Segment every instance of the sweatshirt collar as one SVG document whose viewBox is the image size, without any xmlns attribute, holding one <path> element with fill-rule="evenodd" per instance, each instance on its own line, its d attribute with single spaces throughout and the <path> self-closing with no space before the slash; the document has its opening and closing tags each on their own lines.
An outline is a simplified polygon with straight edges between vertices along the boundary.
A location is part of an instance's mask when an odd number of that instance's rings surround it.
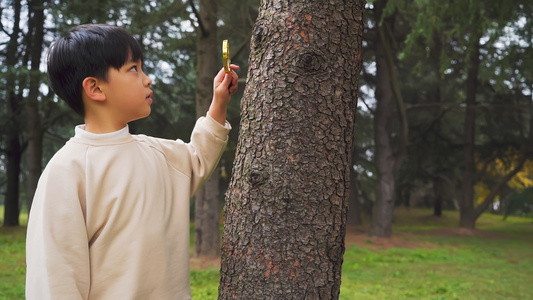
<svg viewBox="0 0 533 300">
<path fill-rule="evenodd" d="M 101 134 L 97 134 L 89 132 L 85 130 L 85 125 L 83 124 L 84 125 L 79 125 L 75 127 L 75 138 L 79 138 L 93 140 L 97 140 L 101 141 L 106 140 L 115 140 L 125 138 L 129 136 L 129 126 L 127 125 L 123 128 L 117 131 L 108 133 Z"/>
</svg>

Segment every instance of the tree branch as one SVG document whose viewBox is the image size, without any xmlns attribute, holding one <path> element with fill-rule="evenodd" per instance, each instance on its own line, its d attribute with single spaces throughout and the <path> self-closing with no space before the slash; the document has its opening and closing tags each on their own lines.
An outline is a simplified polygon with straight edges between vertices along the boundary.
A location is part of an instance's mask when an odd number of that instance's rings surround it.
<svg viewBox="0 0 533 300">
<path fill-rule="evenodd" d="M 489 163 L 490 163 L 495 160 L 498 156 L 497 152 L 496 154 L 495 152 L 492 156 L 485 160 L 482 167 L 479 171 L 474 174 L 474 178 L 473 181 L 476 182 L 480 180 L 480 179 L 486 171 L 488 167 Z"/>
<path fill-rule="evenodd" d="M 359 100 L 361 100 L 368 110 L 369 111 L 370 111 L 372 115 L 375 115 L 375 111 L 368 105 L 363 97 L 360 97 Z"/>
<path fill-rule="evenodd" d="M 188 1 L 193 12 L 198 22 L 201 35 L 204 36 L 207 34 L 206 30 L 204 26 L 200 17 L 200 15 L 193 2 L 193 0 L 188 0 Z"/>
<path fill-rule="evenodd" d="M 493 201 L 496 196 L 505 185 L 510 180 L 522 169 L 529 155 L 524 154 L 515 168 L 501 179 L 491 191 L 489 195 L 485 199 L 482 204 L 481 204 L 475 208 L 475 219 L 477 219 L 489 206 Z"/>
</svg>

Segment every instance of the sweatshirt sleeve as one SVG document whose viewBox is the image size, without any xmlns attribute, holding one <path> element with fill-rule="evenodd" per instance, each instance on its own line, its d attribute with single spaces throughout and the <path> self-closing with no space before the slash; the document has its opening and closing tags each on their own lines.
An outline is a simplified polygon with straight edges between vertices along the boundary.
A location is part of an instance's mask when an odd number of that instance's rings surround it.
<svg viewBox="0 0 533 300">
<path fill-rule="evenodd" d="M 81 169 L 76 167 L 76 162 L 62 160 L 56 156 L 50 162 L 40 178 L 33 202 L 28 223 L 26 249 L 27 272 L 26 277 L 26 299 L 88 299 L 90 283 L 89 251 L 87 234 L 84 217 L 85 205 L 85 194 Z"/>
<path fill-rule="evenodd" d="M 224 151 L 228 141 L 228 134 L 232 127 L 227 121 L 224 127 L 208 115 L 205 117 L 199 118 L 191 135 L 191 141 L 187 146 L 191 164 L 191 198 L 199 188 L 210 176 L 216 167 Z"/>
<path fill-rule="evenodd" d="M 213 119 L 209 115 L 198 119 L 191 135 L 190 143 L 185 143 L 181 140 L 173 140 L 153 138 L 141 135 L 137 136 L 138 139 L 149 144 L 157 150 L 164 154 L 166 161 L 175 169 L 189 178 L 190 185 L 189 188 L 190 193 L 189 197 L 192 197 L 200 186 L 208 179 L 217 165 L 228 141 L 228 134 L 231 129 L 230 124 L 226 122 L 225 127 Z"/>
</svg>

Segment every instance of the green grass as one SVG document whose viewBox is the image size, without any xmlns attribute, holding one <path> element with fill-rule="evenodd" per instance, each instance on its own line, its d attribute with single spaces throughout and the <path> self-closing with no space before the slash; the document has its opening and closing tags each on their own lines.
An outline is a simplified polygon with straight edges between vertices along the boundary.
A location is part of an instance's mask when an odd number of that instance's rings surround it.
<svg viewBox="0 0 533 300">
<path fill-rule="evenodd" d="M 26 228 L 24 227 L 12 228 L 6 228 L 0 227 L 0 300 L 24 299 L 25 269 L 25 238 Z"/>
<path fill-rule="evenodd" d="M 205 299 L 217 299 L 218 294 L 219 274 L 219 269 L 207 269 L 209 270 L 195 271 L 191 271 L 190 279 L 191 281 L 191 293 L 192 299 L 198 300 Z"/>
<path fill-rule="evenodd" d="M 0 227 L 0 300 L 9 300 L 24 299 L 25 271 L 25 239 L 27 219 L 27 213 L 22 213 L 19 220 L 21 227 L 10 228 Z M 0 208 L 0 225 L 3 225 L 4 212 L 4 208 L 3 204 Z"/>
<path fill-rule="evenodd" d="M 514 217 L 510 217 L 504 222 L 500 216 L 485 214 L 478 220 L 477 227 L 491 235 L 487 237 L 458 235 L 442 235 L 420 234 L 427 230 L 458 227 L 458 212 L 445 212 L 442 218 L 430 217 L 431 212 L 427 210 L 411 209 L 413 210 L 396 210 L 394 222 L 394 231 L 402 233 L 401 238 L 421 247 L 415 248 L 399 248 L 379 249 L 369 240 L 369 247 L 352 245 L 348 245 L 344 258 L 340 299 L 477 299 L 533 299 L 533 291 L 530 287 L 533 276 L 533 219 Z M 25 268 L 24 251 L 25 227 L 16 228 L 0 228 L 0 300 L 11 300 L 24 299 L 24 284 Z M 193 300 L 217 299 L 219 276 L 218 269 L 209 268 L 204 270 L 191 270 L 191 289 Z M 3 208 L 0 207 L 0 222 L 3 217 Z M 20 222 L 25 224 L 25 215 Z"/>
<path fill-rule="evenodd" d="M 484 237 L 452 234 L 447 236 L 426 234 L 422 235 L 418 234 L 428 230 L 443 228 L 457 228 L 459 212 L 445 212 L 442 218 L 431 217 L 431 211 L 415 209 L 413 210 L 396 210 L 394 226 L 395 232 L 410 233 L 408 239 L 427 246 L 413 249 L 393 248 L 385 250 L 375 250 L 348 245 L 344 258 L 341 291 L 341 299 L 498 299 L 533 299 L 533 290 L 529 288 L 533 277 L 533 219 L 512 217 L 503 222 L 501 216 L 485 214 L 477 221 L 477 229 L 481 229 L 488 237 Z"/>
<path fill-rule="evenodd" d="M 533 273 L 533 256 L 530 254 L 533 244 L 521 243 L 508 244 L 504 241 L 487 243 L 479 239 L 457 241 L 456 238 L 448 238 L 443 241 L 439 239 L 439 248 L 423 249 L 411 249 L 393 248 L 386 250 L 374 251 L 353 246 L 347 250 L 343 267 L 343 281 L 341 287 L 341 299 L 533 299 L 533 292 L 529 287 Z"/>
</svg>

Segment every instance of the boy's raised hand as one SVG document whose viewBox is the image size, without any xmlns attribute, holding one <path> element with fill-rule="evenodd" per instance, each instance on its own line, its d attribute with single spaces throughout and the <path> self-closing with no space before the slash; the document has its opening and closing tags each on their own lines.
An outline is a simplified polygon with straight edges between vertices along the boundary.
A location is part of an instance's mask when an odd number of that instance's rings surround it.
<svg viewBox="0 0 533 300">
<path fill-rule="evenodd" d="M 238 90 L 238 76 L 234 70 L 238 70 L 240 67 L 232 64 L 230 67 L 232 72 L 228 73 L 225 73 L 223 67 L 214 78 L 214 82 L 213 99 L 209 111 L 209 115 L 218 122 L 224 126 L 226 119 L 226 110 L 231 98 L 231 95 Z"/>
<path fill-rule="evenodd" d="M 214 78 L 214 96 L 218 100 L 225 100 L 222 102 L 229 102 L 231 95 L 237 91 L 238 87 L 238 75 L 233 71 L 239 69 L 240 67 L 232 64 L 230 67 L 231 69 L 231 73 L 225 73 L 223 67 Z"/>
</svg>

